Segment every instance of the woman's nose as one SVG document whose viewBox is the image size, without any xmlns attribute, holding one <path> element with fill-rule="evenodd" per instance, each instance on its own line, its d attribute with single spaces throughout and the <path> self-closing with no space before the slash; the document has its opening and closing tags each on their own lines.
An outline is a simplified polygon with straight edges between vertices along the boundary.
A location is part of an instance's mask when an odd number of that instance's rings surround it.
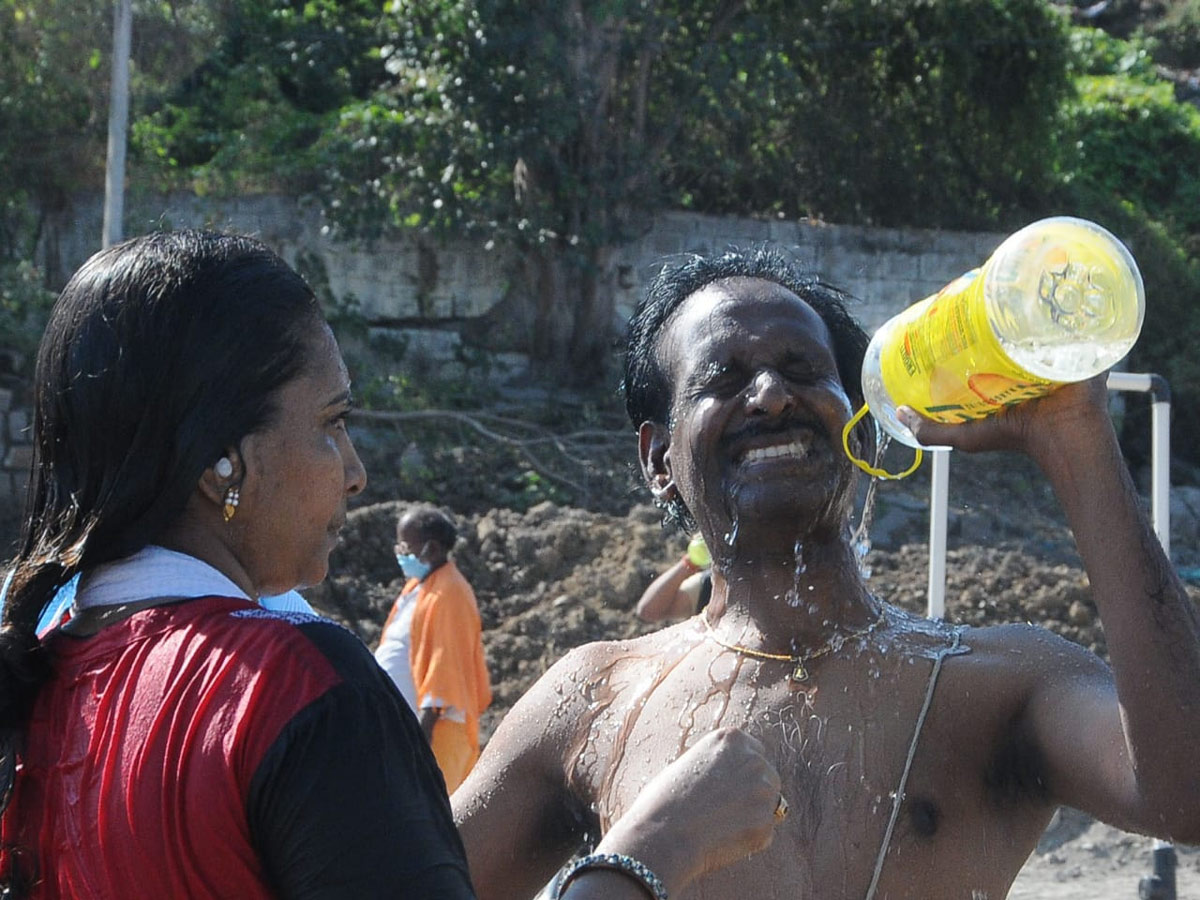
<svg viewBox="0 0 1200 900">
<path fill-rule="evenodd" d="M 362 492 L 366 485 L 367 479 L 365 468 L 352 442 L 347 434 L 346 441 L 348 452 L 345 457 L 345 469 L 346 491 L 348 495 L 353 496 Z"/>
</svg>

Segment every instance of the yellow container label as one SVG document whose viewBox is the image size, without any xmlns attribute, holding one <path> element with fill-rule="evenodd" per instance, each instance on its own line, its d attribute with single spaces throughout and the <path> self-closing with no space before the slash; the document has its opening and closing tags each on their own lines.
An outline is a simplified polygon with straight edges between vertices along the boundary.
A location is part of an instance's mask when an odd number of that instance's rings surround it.
<svg viewBox="0 0 1200 900">
<path fill-rule="evenodd" d="M 881 378 L 895 406 L 909 405 L 927 417 L 943 423 L 957 423 L 985 417 L 1000 409 L 1048 393 L 1059 384 L 1033 375 L 1012 362 L 1003 349 L 990 324 L 982 292 L 984 270 L 975 269 L 952 282 L 937 293 L 913 305 L 893 319 L 891 333 L 881 349 L 880 360 Z"/>
</svg>

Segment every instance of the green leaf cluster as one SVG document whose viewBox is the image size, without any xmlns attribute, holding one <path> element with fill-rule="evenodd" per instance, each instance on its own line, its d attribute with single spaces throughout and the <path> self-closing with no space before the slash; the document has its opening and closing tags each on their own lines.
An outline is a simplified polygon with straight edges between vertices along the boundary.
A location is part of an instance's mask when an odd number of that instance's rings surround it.
<svg viewBox="0 0 1200 900">
<path fill-rule="evenodd" d="M 1132 244 L 1145 270 L 1152 312 L 1138 362 L 1164 371 L 1184 396 L 1200 396 L 1200 384 L 1178 335 L 1195 327 L 1200 220 L 1200 112 L 1179 100 L 1157 67 L 1163 63 L 1195 65 L 1200 48 L 1200 0 L 1173 2 L 1161 22 L 1124 41 L 1094 29 L 1073 28 L 1047 0 L 357 0 L 135 0 L 131 184 L 231 194 L 257 190 L 317 195 L 334 225 L 349 236 L 371 237 L 406 229 L 512 243 L 538 274 L 525 289 L 549 310 L 537 341 L 589 339 L 603 347 L 611 311 L 598 301 L 606 252 L 638 234 L 661 209 L 908 227 L 1011 230 L 1042 215 L 1069 212 L 1098 219 Z M 27 257 L 48 216 L 62 214 L 75 190 L 101 183 L 112 5 L 104 0 L 0 0 L 0 259 Z M 567 357 L 582 359 L 588 348 L 573 342 Z M 1164 320 L 1170 333 L 1150 334 Z"/>
<path fill-rule="evenodd" d="M 768 213 L 868 224 L 958 228 L 992 227 L 1027 215 L 1052 176 L 1052 161 L 1045 152 L 1055 125 L 1057 108 L 1069 91 L 1066 33 L 1060 18 L 1041 0 L 831 0 L 793 4 L 794 15 L 771 22 L 768 65 L 757 59 L 731 98 L 715 98 L 696 142 L 681 142 L 670 177 L 681 201 L 700 210 L 725 213 Z"/>
<path fill-rule="evenodd" d="M 140 171 L 160 186 L 186 185 L 199 192 L 231 193 L 253 191 L 306 192 L 321 182 L 322 157 L 316 146 L 335 123 L 343 107 L 377 89 L 384 74 L 379 66 L 377 30 L 378 4 L 364 0 L 239 0 L 215 6 L 205 39 L 192 44 L 203 50 L 189 72 L 144 104 L 131 129 L 131 150 Z"/>
<path fill-rule="evenodd" d="M 1053 199 L 1061 209 L 1102 222 L 1130 246 L 1144 277 L 1147 299 L 1147 315 L 1143 332 L 1127 363 L 1132 370 L 1160 373 L 1169 381 L 1174 397 L 1172 451 L 1193 463 L 1200 462 L 1200 420 L 1189 412 L 1200 398 L 1200 361 L 1193 348 L 1194 335 L 1200 334 L 1200 110 L 1176 99 L 1173 86 L 1158 75 L 1155 66 L 1155 44 L 1139 38 L 1124 42 L 1090 29 L 1076 29 L 1072 36 L 1076 91 L 1063 107 L 1059 140 L 1061 184 Z M 1142 458 L 1149 456 L 1147 412 L 1141 404 L 1130 404 L 1135 411 L 1126 422 L 1125 445 Z"/>
<path fill-rule="evenodd" d="M 989 226 L 1028 211 L 1051 182 L 1054 161 L 1045 152 L 1069 87 L 1067 30 L 1044 0 L 828 0 L 686 3 L 627 0 L 583 4 L 529 3 L 512 0 L 395 1 L 383 18 L 382 62 L 392 78 L 379 92 L 345 108 L 324 149 L 330 207 L 340 224 L 359 234 L 410 226 L 458 233 L 485 230 L 531 245 L 595 246 L 618 242 L 638 228 L 644 215 L 664 206 L 718 213 L 821 217 L 846 222 L 953 227 Z"/>
<path fill-rule="evenodd" d="M 37 348 L 56 295 L 44 287 L 40 273 L 28 262 L 15 263 L 0 261 L 0 333 L 3 337 L 0 347 L 8 364 L 4 367 L 26 377 L 31 376 Z"/>
<path fill-rule="evenodd" d="M 1143 30 L 1144 36 L 1156 43 L 1154 54 L 1157 61 L 1174 68 L 1189 70 L 1200 68 L 1200 0 L 1174 0 L 1166 5 L 1166 12 L 1162 19 Z"/>
<path fill-rule="evenodd" d="M 111 33 L 111 12 L 106 5 L 87 0 L 0 0 L 0 257 L 31 250 L 30 240 L 37 232 L 39 222 L 29 224 L 31 206 L 36 218 L 68 207 L 73 191 L 102 179 L 109 53 L 104 46 L 105 36 Z"/>
</svg>

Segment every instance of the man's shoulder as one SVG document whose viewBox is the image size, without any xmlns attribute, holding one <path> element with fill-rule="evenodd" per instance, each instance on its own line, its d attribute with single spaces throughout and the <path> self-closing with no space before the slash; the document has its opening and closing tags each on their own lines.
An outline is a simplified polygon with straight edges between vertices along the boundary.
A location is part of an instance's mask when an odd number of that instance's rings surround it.
<svg viewBox="0 0 1200 900">
<path fill-rule="evenodd" d="M 1019 713 L 1036 696 L 1046 696 L 1045 691 L 1058 689 L 1072 679 L 1087 679 L 1092 685 L 1111 680 L 1111 673 L 1104 661 L 1088 649 L 1042 627 L 1024 623 L 1009 623 L 964 629 L 961 640 L 964 653 L 949 660 L 939 690 L 942 702 L 953 703 L 964 716 L 1005 719 Z"/>
<path fill-rule="evenodd" d="M 693 643 L 700 639 L 699 626 L 694 618 L 645 634 L 629 638 L 592 641 L 576 646 L 565 652 L 545 674 L 544 679 L 580 681 L 602 674 L 606 677 L 619 667 L 621 672 L 661 667 L 662 651 L 682 640 L 689 640 Z"/>
<path fill-rule="evenodd" d="M 1065 657 L 1072 661 L 1089 660 L 1103 665 L 1102 661 L 1089 649 L 1044 627 L 1029 623 L 1005 623 L 968 628 L 963 631 L 962 644 L 970 649 L 971 655 L 992 665 L 1029 669 L 1048 662 L 1058 663 Z"/>
</svg>

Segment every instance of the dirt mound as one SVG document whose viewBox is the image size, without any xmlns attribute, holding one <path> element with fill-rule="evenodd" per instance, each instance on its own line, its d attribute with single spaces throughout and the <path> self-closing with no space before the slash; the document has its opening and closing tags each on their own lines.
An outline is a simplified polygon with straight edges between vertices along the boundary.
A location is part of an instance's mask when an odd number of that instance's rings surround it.
<svg viewBox="0 0 1200 900">
<path fill-rule="evenodd" d="M 644 587 L 684 550 L 684 536 L 662 529 L 660 513 L 650 505 L 637 505 L 621 516 L 543 503 L 523 512 L 502 508 L 459 516 L 460 540 L 454 556 L 478 596 L 495 698 L 481 729 L 486 736 L 509 707 L 564 651 L 589 641 L 630 637 L 655 628 L 636 619 L 632 611 Z M 1034 471 L 1014 464 L 998 469 L 966 458 L 955 461 L 950 515 L 951 545 L 947 558 L 947 619 L 974 625 L 1031 620 L 1104 655 L 1105 643 L 1084 573 L 1049 490 Z M 353 510 L 326 583 L 306 593 L 317 608 L 348 626 L 373 647 L 402 580 L 393 555 L 395 521 L 403 503 L 394 500 Z M 928 582 L 927 516 L 928 482 L 920 478 L 882 487 L 873 506 L 869 585 L 879 596 L 913 611 L 925 611 Z"/>
<path fill-rule="evenodd" d="M 485 737 L 518 697 L 566 650 L 589 641 L 630 637 L 656 628 L 639 621 L 632 611 L 644 587 L 684 550 L 684 536 L 663 529 L 659 512 L 650 505 L 635 505 L 622 515 L 541 503 L 524 512 L 501 508 L 457 515 L 461 538 L 454 555 L 478 595 L 495 698 L 480 727 Z M 1032 621 L 1105 655 L 1106 645 L 1085 574 L 1047 483 L 1027 465 L 956 456 L 952 465 L 946 586 L 947 619 L 965 624 Z M 1113 900 L 1137 895 L 1137 880 L 1150 872 L 1151 840 L 1103 826 L 1072 810 L 1063 810 L 1014 886 L 1012 898 Z M 306 593 L 317 608 L 348 626 L 373 647 L 402 580 L 393 555 L 395 521 L 403 502 L 383 502 L 353 510 L 326 583 Z M 876 594 L 912 611 L 925 611 L 928 585 L 928 479 L 921 476 L 881 486 L 872 508 L 868 582 Z M 1180 896 L 1197 883 L 1200 853 L 1180 848 Z M 1200 600 L 1200 589 L 1188 587 L 1194 599 Z"/>
<path fill-rule="evenodd" d="M 590 641 L 633 636 L 650 629 L 631 613 L 644 587 L 683 550 L 684 540 L 664 535 L 656 509 L 638 506 L 623 517 L 541 503 L 524 513 L 501 509 L 459 518 L 460 539 L 453 555 L 476 592 L 484 625 L 484 640 L 496 699 L 482 727 L 485 734 L 531 683 L 568 649 Z M 313 604 L 359 633 L 370 646 L 377 642 L 382 622 L 403 582 L 393 556 L 395 522 L 403 503 L 387 502 L 351 512 L 341 545 L 331 559 L 330 579 L 307 594 Z"/>
</svg>

